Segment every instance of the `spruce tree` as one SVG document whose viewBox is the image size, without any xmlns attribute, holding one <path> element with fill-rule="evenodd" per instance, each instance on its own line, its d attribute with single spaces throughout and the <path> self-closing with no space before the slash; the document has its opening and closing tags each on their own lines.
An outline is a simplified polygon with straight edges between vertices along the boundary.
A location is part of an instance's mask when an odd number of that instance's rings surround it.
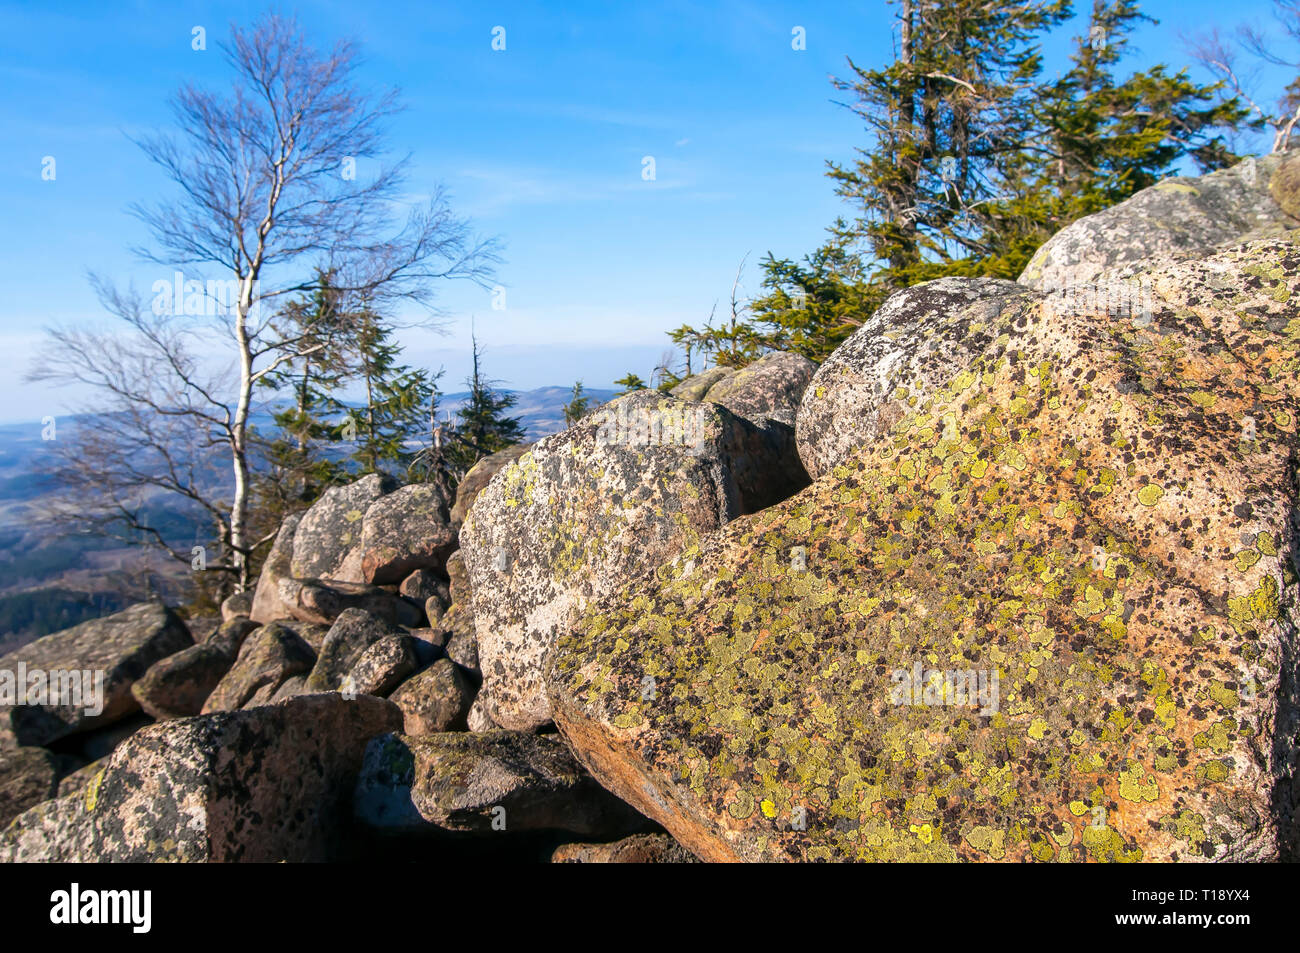
<svg viewBox="0 0 1300 953">
<path fill-rule="evenodd" d="M 472 340 L 473 365 L 471 377 L 467 379 L 469 394 L 467 402 L 457 412 L 457 423 L 448 457 L 462 476 L 481 458 L 519 443 L 525 439 L 526 432 L 518 419 L 505 416 L 505 412 L 518 403 L 515 394 L 495 391 L 492 382 L 481 374 L 481 352 L 476 339 Z"/>
</svg>

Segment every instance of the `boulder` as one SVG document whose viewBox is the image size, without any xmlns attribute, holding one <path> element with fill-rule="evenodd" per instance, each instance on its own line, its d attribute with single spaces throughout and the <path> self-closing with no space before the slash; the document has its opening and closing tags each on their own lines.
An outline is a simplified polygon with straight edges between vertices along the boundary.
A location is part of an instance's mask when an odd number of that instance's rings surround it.
<svg viewBox="0 0 1300 953">
<path fill-rule="evenodd" d="M 238 618 L 252 616 L 254 593 L 245 591 L 232 594 L 223 601 L 220 608 L 222 622 L 229 622 Z"/>
<path fill-rule="evenodd" d="M 669 394 L 674 397 L 684 400 L 693 401 L 703 401 L 711 388 L 723 381 L 735 373 L 735 369 L 730 367 L 714 366 L 694 375 L 688 377 L 670 389 Z"/>
<path fill-rule="evenodd" d="M 14 818 L 36 804 L 55 797 L 58 789 L 59 760 L 52 752 L 40 747 L 28 746 L 0 752 L 0 829 L 4 828 Z"/>
<path fill-rule="evenodd" d="M 407 635 L 386 635 L 369 646 L 362 654 L 342 681 L 341 690 L 345 695 L 362 694 L 386 697 L 415 671 L 418 665 L 413 639 Z"/>
<path fill-rule="evenodd" d="M 292 514 L 283 519 L 271 549 L 263 563 L 255 590 L 250 616 L 253 621 L 264 623 L 292 617 L 291 605 L 281 596 L 281 585 L 292 579 L 293 542 L 297 527 L 302 518 L 302 514 Z"/>
<path fill-rule="evenodd" d="M 364 517 L 372 503 L 396 489 L 396 483 L 389 477 L 378 474 L 370 474 L 352 483 L 327 489 L 303 515 L 294 532 L 289 574 L 296 579 L 317 579 L 326 582 L 361 583 L 371 581 L 365 578 L 362 565 L 363 552 L 362 539 Z"/>
<path fill-rule="evenodd" d="M 246 638 L 233 665 L 211 692 L 202 706 L 202 714 L 230 711 L 267 704 L 286 680 L 293 676 L 311 671 L 317 656 L 308 644 L 292 630 L 277 623 L 271 623 L 257 629 Z"/>
<path fill-rule="evenodd" d="M 460 532 L 462 551 L 471 582 L 478 649 L 492 719 L 500 726 L 522 730 L 545 724 L 550 717 L 542 679 L 548 647 L 584 604 L 613 590 L 638 571 L 664 563 L 736 517 L 768 506 L 802 486 L 807 478 L 793 451 L 790 428 L 774 423 L 764 429 L 713 404 L 688 402 L 641 390 L 611 401 L 563 432 L 547 437 L 505 468 L 481 491 Z"/>
<path fill-rule="evenodd" d="M 401 684 L 389 697 L 403 712 L 405 735 L 419 736 L 467 730 L 466 718 L 475 696 L 475 688 L 471 681 L 451 659 L 443 658 Z"/>
<path fill-rule="evenodd" d="M 271 699 L 271 705 L 299 695 L 310 694 L 307 684 L 307 676 L 299 674 L 286 679 L 275 692 Z"/>
<path fill-rule="evenodd" d="M 796 428 L 799 456 L 814 480 L 850 459 L 855 450 L 889 433 L 920 396 L 946 384 L 956 369 L 967 365 L 990 347 L 997 316 L 1017 301 L 1037 300 L 1037 294 L 1012 282 L 995 279 L 945 278 L 916 285 L 892 296 L 821 364 L 804 394 L 798 413 Z M 930 330 L 942 321 L 945 333 L 931 337 Z"/>
<path fill-rule="evenodd" d="M 44 745 L 67 736 L 113 723 L 140 709 L 130 688 L 154 663 L 193 644 L 189 631 L 178 615 L 158 603 L 142 603 L 110 616 L 81 623 L 76 627 L 48 635 L 0 658 L 0 721 L 6 722 L 18 745 Z M 40 687 L 47 700 L 32 694 L 33 687 Z M 18 686 L 19 676 L 25 673 L 27 685 Z M 101 689 L 96 687 L 102 674 L 102 697 L 96 698 Z M 25 698 L 30 703 L 14 705 Z"/>
<path fill-rule="evenodd" d="M 743 417 L 761 426 L 769 420 L 775 420 L 793 428 L 802 397 L 817 368 L 815 363 L 800 355 L 784 352 L 772 352 L 727 375 L 710 387 L 701 399 L 724 407 L 738 416 Z"/>
<path fill-rule="evenodd" d="M 1156 259 L 1203 258 L 1215 250 L 1250 239 L 1289 236 L 1300 226 L 1300 151 L 1247 159 L 1231 168 L 1196 177 L 1169 177 L 1115 206 L 1079 220 L 1057 233 L 1037 251 L 1018 280 L 1021 284 L 1043 291 L 1075 290 L 1095 282 L 1107 272 Z"/>
<path fill-rule="evenodd" d="M 310 579 L 303 580 L 291 578 L 281 580 L 279 587 L 279 606 L 291 617 L 297 620 L 326 625 L 331 625 L 345 610 L 358 609 L 403 625 L 419 625 L 425 622 L 424 612 L 399 596 L 379 587 L 360 583 L 332 582 Z"/>
<path fill-rule="evenodd" d="M 437 600 L 441 605 L 438 613 L 439 617 L 450 604 L 451 599 L 448 578 L 432 570 L 417 569 L 402 580 L 399 589 L 399 594 L 417 605 L 423 606 L 431 600 Z"/>
<path fill-rule="evenodd" d="M 362 525 L 360 548 L 362 581 L 377 585 L 398 583 L 415 570 L 443 571 L 447 556 L 457 547 L 457 534 L 450 522 L 447 503 L 439 488 L 432 484 L 411 484 L 376 499 L 366 511 Z"/>
<path fill-rule="evenodd" d="M 184 622 L 195 644 L 205 642 L 214 635 L 224 622 L 220 614 L 207 614 L 185 619 Z"/>
<path fill-rule="evenodd" d="M 344 679 L 371 646 L 385 637 L 395 637 L 405 635 L 403 631 L 384 619 L 360 609 L 349 609 L 341 613 L 325 638 L 322 647 L 308 678 L 308 686 L 311 691 L 338 691 Z"/>
<path fill-rule="evenodd" d="M 697 863 L 697 859 L 668 835 L 660 834 L 640 834 L 607 844 L 566 844 L 556 849 L 552 856 L 552 863 Z"/>
<path fill-rule="evenodd" d="M 198 715 L 212 692 L 234 665 L 246 637 L 260 626 L 244 616 L 235 615 L 221 626 L 208 641 L 185 649 L 154 664 L 132 687 L 132 693 L 142 709 L 154 719 L 161 720 Z"/>
<path fill-rule="evenodd" d="M 578 763 L 557 736 L 505 731 L 479 734 L 459 732 L 419 737 L 391 734 L 374 739 L 368 747 L 354 797 L 356 816 L 364 825 L 388 834 L 422 834 L 442 832 L 488 833 L 563 829 L 583 836 L 620 835 L 645 827 L 645 820 L 602 789 Z"/>
<path fill-rule="evenodd" d="M 475 463 L 460 481 L 457 488 L 455 501 L 450 513 L 451 523 L 458 528 L 463 524 L 465 518 L 478 495 L 482 490 L 500 470 L 532 448 L 532 443 L 521 443 L 484 457 Z"/>
<path fill-rule="evenodd" d="M 894 422 L 792 499 L 722 528 L 688 557 L 642 575 L 584 613 L 554 645 L 549 683 L 552 717 L 571 747 L 604 786 L 658 822 L 704 860 L 1271 860 L 1297 857 L 1297 614 L 1300 610 L 1297 433 L 1300 393 L 1300 249 L 1285 241 L 1260 241 L 1148 273 L 1154 301 L 1149 316 L 1062 307 L 1047 296 L 994 293 L 978 321 L 958 296 L 948 309 L 916 297 L 914 350 L 959 355 L 945 376 L 905 351 L 896 360 L 923 368 Z"/>
<path fill-rule="evenodd" d="M 477 635 L 472 607 L 456 603 L 446 614 L 440 622 L 440 629 L 445 635 L 444 647 L 445 653 L 464 669 L 472 673 L 476 679 L 481 679 L 481 671 L 477 640 Z"/>
<path fill-rule="evenodd" d="M 470 603 L 471 595 L 468 573 L 465 567 L 463 553 L 458 550 L 449 557 L 446 564 L 446 572 L 448 577 L 449 605 L 458 603 L 465 604 Z"/>
<path fill-rule="evenodd" d="M 115 752 L 103 769 L 78 793 L 31 808 L 0 834 L 0 862 L 62 861 L 67 862 L 310 862 L 337 859 L 344 841 L 349 800 L 367 740 L 400 727 L 400 713 L 390 702 L 365 695 L 349 702 L 336 694 L 301 696 L 276 705 L 165 722 L 141 731 Z"/>
<path fill-rule="evenodd" d="M 484 688 L 480 688 L 479 692 L 470 708 L 466 721 L 467 729 L 471 732 L 482 733 L 496 730 L 500 727 L 493 721 L 489 712 L 489 706 L 486 702 Z"/>
<path fill-rule="evenodd" d="M 58 785 L 57 797 L 63 798 L 84 793 L 89 784 L 107 767 L 110 758 L 106 757 L 91 762 L 73 771 L 62 778 Z"/>
</svg>

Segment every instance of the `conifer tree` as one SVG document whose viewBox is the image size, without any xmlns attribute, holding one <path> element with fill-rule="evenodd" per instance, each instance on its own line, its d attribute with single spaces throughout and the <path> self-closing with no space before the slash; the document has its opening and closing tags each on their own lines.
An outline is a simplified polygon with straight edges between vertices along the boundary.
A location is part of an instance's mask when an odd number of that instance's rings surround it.
<svg viewBox="0 0 1300 953">
<path fill-rule="evenodd" d="M 473 365 L 471 377 L 467 380 L 469 395 L 467 402 L 457 412 L 457 423 L 451 448 L 447 455 L 462 476 L 479 460 L 523 441 L 527 434 L 518 419 L 505 416 L 505 412 L 516 404 L 518 398 L 512 393 L 495 391 L 492 381 L 481 375 L 481 351 L 475 338 L 472 342 Z"/>
</svg>

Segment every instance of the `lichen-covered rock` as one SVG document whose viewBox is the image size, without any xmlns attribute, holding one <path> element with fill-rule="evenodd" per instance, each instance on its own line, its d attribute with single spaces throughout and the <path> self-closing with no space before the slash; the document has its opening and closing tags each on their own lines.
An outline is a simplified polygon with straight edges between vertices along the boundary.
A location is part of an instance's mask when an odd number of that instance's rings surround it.
<svg viewBox="0 0 1300 953">
<path fill-rule="evenodd" d="M 318 579 L 327 582 L 361 583 L 370 581 L 364 577 L 362 563 L 362 534 L 365 515 L 373 503 L 396 489 L 396 483 L 389 477 L 378 474 L 370 474 L 350 484 L 329 488 L 303 515 L 294 533 L 289 575 L 299 579 Z"/>
<path fill-rule="evenodd" d="M 683 400 L 694 401 L 704 401 L 710 389 L 736 372 L 734 368 L 719 366 L 714 366 L 691 376 L 680 382 L 669 391 L 670 395 Z"/>
<path fill-rule="evenodd" d="M 699 861 L 692 854 L 666 834 L 639 834 L 607 844 L 566 844 L 556 849 L 552 856 L 552 863 L 694 863 Z"/>
<path fill-rule="evenodd" d="M 456 604 L 447 612 L 439 623 L 441 631 L 445 633 L 445 653 L 464 669 L 481 678 L 481 668 L 478 650 L 477 635 L 472 607 L 464 604 Z"/>
<path fill-rule="evenodd" d="M 319 624 L 330 625 L 344 612 L 350 609 L 362 610 L 390 621 L 406 625 L 421 625 L 425 620 L 424 611 L 398 596 L 379 587 L 361 583 L 334 582 L 326 583 L 320 580 L 288 578 L 279 580 L 277 607 L 293 619 Z"/>
<path fill-rule="evenodd" d="M 131 691 L 142 709 L 153 718 L 159 720 L 197 715 L 212 692 L 233 666 L 246 637 L 260 626 L 245 615 L 234 615 L 203 643 L 189 647 L 154 664 L 132 687 Z"/>
<path fill-rule="evenodd" d="M 848 460 L 858 448 L 890 432 L 921 394 L 945 385 L 955 370 L 966 366 L 993 343 L 988 334 L 994 320 L 1012 300 L 1036 298 L 1035 294 L 1012 282 L 995 279 L 945 278 L 917 285 L 893 295 L 821 364 L 804 393 L 796 424 L 798 451 L 808 473 L 815 479 Z M 929 332 L 936 321 L 944 322 L 945 334 L 933 335 Z"/>
<path fill-rule="evenodd" d="M 415 736 L 467 730 L 466 718 L 475 696 L 474 684 L 452 660 L 443 658 L 401 684 L 389 699 L 402 710 L 404 721 L 404 734 Z"/>
<path fill-rule="evenodd" d="M 282 521 L 271 548 L 264 561 L 258 579 L 250 612 L 250 618 L 261 624 L 292 617 L 291 607 L 281 595 L 281 585 L 292 578 L 293 538 L 303 514 L 291 514 Z"/>
<path fill-rule="evenodd" d="M 81 792 L 30 808 L 0 835 L 0 862 L 60 861 L 89 862 L 207 861 L 212 862 L 309 862 L 335 859 L 350 797 L 367 740 L 400 727 L 400 712 L 388 701 L 363 695 L 349 702 L 336 694 L 302 696 L 277 705 L 171 721 L 141 731 L 120 747 Z"/>
<path fill-rule="evenodd" d="M 1297 857 L 1297 619 L 1300 528 L 1297 427 L 1300 396 L 1300 249 L 1284 241 L 1260 241 L 1150 273 L 1155 304 L 1146 320 L 1094 310 L 1071 311 L 1035 295 L 1000 295 L 978 319 L 966 304 L 917 311 L 916 349 L 933 340 L 960 359 L 948 372 L 921 375 L 894 421 L 798 496 L 725 528 L 586 612 L 554 646 L 549 684 L 554 722 L 603 785 L 658 821 L 697 856 L 709 860 L 1265 860 Z"/>
<path fill-rule="evenodd" d="M 1300 152 L 1291 152 L 1244 160 L 1236 166 L 1198 177 L 1171 177 L 1141 191 L 1124 202 L 1074 222 L 1056 234 L 1037 251 L 1019 278 L 1020 283 L 1046 292 L 1082 287 L 1121 267 L 1154 259 L 1201 258 L 1220 248 L 1250 239 L 1287 236 L 1300 226 Z"/>
<path fill-rule="evenodd" d="M 349 609 L 341 613 L 327 635 L 308 678 L 308 686 L 311 691 L 335 691 L 341 688 L 344 679 L 371 646 L 385 637 L 406 635 L 401 629 L 384 619 L 360 609 Z"/>
<path fill-rule="evenodd" d="M 701 399 L 724 407 L 735 414 L 762 425 L 768 420 L 776 420 L 793 428 L 801 399 L 817 368 L 815 363 L 800 355 L 784 352 L 773 352 L 726 376 L 711 387 Z"/>
<path fill-rule="evenodd" d="M 446 571 L 448 578 L 449 604 L 469 604 L 472 592 L 464 562 L 463 553 L 458 550 L 448 558 L 446 565 Z"/>
<path fill-rule="evenodd" d="M 542 682 L 546 653 L 556 633 L 566 630 L 575 612 L 590 600 L 608 593 L 640 570 L 658 565 L 739 515 L 767 506 L 803 485 L 805 477 L 791 446 L 791 431 L 777 423 L 763 429 L 713 404 L 687 402 L 642 390 L 610 402 L 565 431 L 545 438 L 499 473 L 480 494 L 461 529 L 462 552 L 471 579 L 478 650 L 492 720 L 506 728 L 526 729 L 547 723 L 550 715 Z"/>
<path fill-rule="evenodd" d="M 391 834 L 454 832 L 496 833 L 548 829 L 569 831 L 582 836 L 617 836 L 645 827 L 645 820 L 601 788 L 575 759 L 558 736 L 506 731 L 476 734 L 459 732 L 419 737 L 395 734 L 375 738 L 367 749 L 354 799 L 356 815 L 364 825 Z"/>
<path fill-rule="evenodd" d="M 466 720 L 467 727 L 470 732 L 480 733 L 498 730 L 499 726 L 494 723 L 489 713 L 489 707 L 486 703 L 484 687 L 481 687 L 471 707 Z"/>
<path fill-rule="evenodd" d="M 282 684 L 291 677 L 311 671 L 317 655 L 306 642 L 290 628 L 276 623 L 270 623 L 257 629 L 246 637 L 231 668 L 220 680 L 202 705 L 202 712 L 206 714 L 268 704 Z"/>
<path fill-rule="evenodd" d="M 445 576 L 431 570 L 417 569 L 403 579 L 399 587 L 399 594 L 417 605 L 426 605 L 429 600 L 435 599 L 441 604 L 438 613 L 439 618 L 450 604 L 451 599 L 448 580 Z M 434 617 L 430 616 L 429 621 L 434 621 Z"/>
<path fill-rule="evenodd" d="M 53 753 L 42 747 L 19 747 L 9 751 L 0 751 L 0 829 L 7 825 L 12 819 L 34 805 L 55 797 L 58 789 L 59 761 Z"/>
<path fill-rule="evenodd" d="M 401 487 L 375 500 L 365 512 L 361 530 L 360 551 L 362 581 L 377 585 L 398 583 L 418 568 L 442 572 L 447 556 L 457 547 L 457 534 L 450 521 L 447 502 L 438 487 L 432 484 L 414 484 Z"/>
<path fill-rule="evenodd" d="M 341 691 L 346 694 L 363 694 L 385 697 L 406 680 L 417 669 L 417 660 L 413 640 L 408 634 L 383 636 L 364 650 L 341 683 Z"/>
<path fill-rule="evenodd" d="M 91 762 L 71 772 L 62 778 L 58 784 L 57 797 L 64 798 L 83 793 L 89 784 L 108 765 L 108 756 Z"/>
<path fill-rule="evenodd" d="M 42 638 L 0 658 L 0 700 L 0 720 L 7 722 L 18 745 L 44 745 L 66 736 L 113 723 L 140 709 L 130 688 L 155 662 L 194 644 L 187 627 L 175 613 L 158 603 L 142 603 L 110 616 L 92 620 Z M 27 673 L 28 702 L 34 672 L 45 673 L 34 684 L 60 697 L 18 706 L 17 680 L 20 667 Z M 87 712 L 99 706 L 83 693 L 86 685 L 88 674 L 91 690 L 102 672 L 102 711 Z M 79 691 L 72 692 L 74 676 Z"/>
<path fill-rule="evenodd" d="M 458 485 L 454 505 L 450 513 L 450 519 L 454 526 L 459 527 L 463 522 L 479 493 L 503 467 L 516 460 L 532 447 L 531 442 L 515 445 L 482 458 L 473 465 Z"/>
</svg>

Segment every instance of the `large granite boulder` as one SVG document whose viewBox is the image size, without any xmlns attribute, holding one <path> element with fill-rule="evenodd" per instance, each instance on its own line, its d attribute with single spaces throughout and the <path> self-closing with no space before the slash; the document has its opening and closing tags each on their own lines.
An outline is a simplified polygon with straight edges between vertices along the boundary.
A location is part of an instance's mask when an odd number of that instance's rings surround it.
<svg viewBox="0 0 1300 953">
<path fill-rule="evenodd" d="M 479 660 L 485 680 L 485 704 L 493 721 L 505 728 L 526 729 L 547 723 L 550 714 L 542 682 L 546 654 L 556 633 L 566 630 L 575 612 L 588 602 L 610 592 L 636 571 L 663 563 L 738 516 L 766 507 L 802 486 L 806 478 L 792 448 L 790 428 L 776 424 L 764 429 L 713 404 L 687 402 L 642 390 L 610 402 L 565 431 L 545 438 L 499 473 L 479 495 L 460 532 L 463 557 L 471 580 Z"/>
<path fill-rule="evenodd" d="M 376 499 L 366 511 L 362 525 L 360 548 L 362 580 L 377 585 L 398 583 L 415 570 L 443 571 L 447 556 L 457 548 L 457 533 L 450 521 L 447 502 L 439 488 L 432 484 L 412 484 Z"/>
<path fill-rule="evenodd" d="M 113 723 L 140 709 L 130 687 L 156 662 L 194 644 L 188 629 L 175 613 L 158 603 L 142 603 L 110 616 L 92 620 L 42 638 L 0 658 L 0 719 L 20 745 L 44 745 L 75 733 L 84 732 Z"/>
<path fill-rule="evenodd" d="M 957 356 L 946 377 L 924 362 L 894 420 L 800 494 L 759 514 L 729 524 L 671 564 L 637 577 L 583 614 L 554 644 L 549 685 L 554 723 L 603 785 L 660 823 L 696 855 L 707 860 L 1271 860 L 1297 857 L 1297 613 L 1300 609 L 1300 538 L 1297 421 L 1300 408 L 1300 249 L 1286 241 L 1261 241 L 1149 272 L 1153 304 L 1147 315 L 1065 308 L 1048 296 L 1006 293 L 995 283 L 983 312 L 956 296 L 946 308 L 920 295 L 911 319 L 923 327 L 900 363 L 932 348 Z M 860 387 L 859 414 L 871 413 L 873 391 Z"/>
<path fill-rule="evenodd" d="M 330 488 L 304 513 L 294 533 L 290 573 L 294 578 L 353 583 L 369 582 L 364 576 L 362 539 L 364 516 L 373 503 L 396 489 L 396 484 L 391 478 L 378 474 L 370 474 L 350 484 Z"/>
<path fill-rule="evenodd" d="M 281 593 L 281 585 L 292 578 L 293 539 L 302 514 L 293 514 L 283 519 L 267 556 L 263 563 L 255 590 L 249 617 L 258 623 L 268 623 L 279 619 L 292 618 L 292 607 Z"/>
<path fill-rule="evenodd" d="M 1019 278 L 1020 283 L 1046 292 L 1079 289 L 1120 268 L 1157 259 L 1198 258 L 1210 255 L 1216 249 L 1251 239 L 1292 236 L 1300 226 L 1300 150 L 1245 160 L 1233 167 L 1198 177 L 1169 177 L 1122 203 L 1084 218 L 1061 230 L 1037 251 Z"/>
<path fill-rule="evenodd" d="M 344 837 L 351 794 L 368 739 L 401 728 L 400 712 L 386 700 L 363 695 L 349 701 L 336 694 L 299 696 L 277 705 L 170 721 L 142 730 L 116 750 L 103 768 L 77 793 L 30 808 L 0 834 L 0 862 L 155 862 L 159 861 L 256 862 L 310 862 L 337 859 Z"/>
<path fill-rule="evenodd" d="M 308 643 L 289 627 L 278 623 L 270 623 L 255 630 L 246 637 L 233 664 L 212 690 L 202 705 L 202 713 L 229 711 L 269 704 L 279 688 L 289 678 L 311 671 L 316 661 L 316 654 Z"/>
<path fill-rule="evenodd" d="M 347 696 L 362 694 L 386 697 L 413 674 L 418 666 L 414 640 L 408 634 L 384 636 L 365 649 L 342 681 L 340 690 Z"/>
<path fill-rule="evenodd" d="M 505 731 L 476 734 L 459 732 L 419 737 L 391 734 L 374 739 L 368 748 L 354 798 L 357 819 L 370 828 L 389 834 L 423 834 L 453 832 L 483 833 L 558 829 L 585 836 L 619 836 L 646 826 L 644 819 L 600 787 L 573 757 L 558 736 Z"/>
</svg>

